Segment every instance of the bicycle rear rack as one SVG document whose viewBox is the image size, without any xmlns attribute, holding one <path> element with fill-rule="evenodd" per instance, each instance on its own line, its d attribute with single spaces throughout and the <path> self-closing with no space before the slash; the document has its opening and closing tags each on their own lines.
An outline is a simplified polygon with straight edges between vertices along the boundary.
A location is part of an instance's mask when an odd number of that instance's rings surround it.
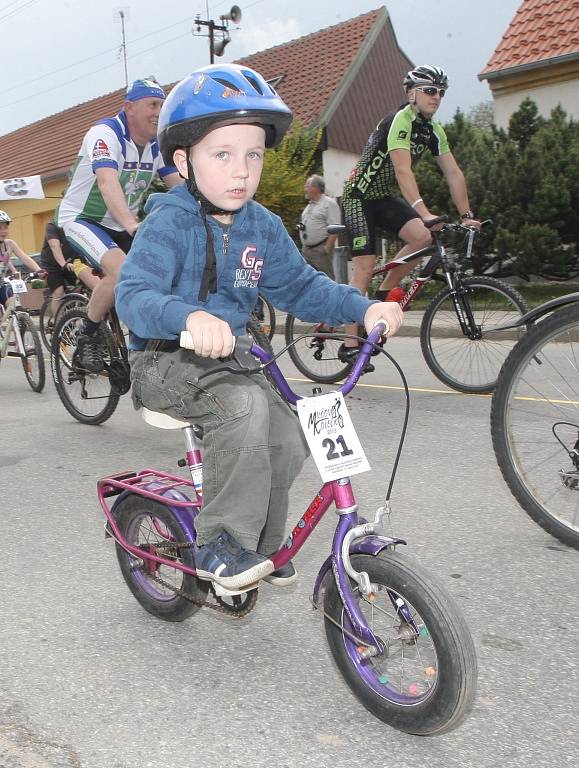
<svg viewBox="0 0 579 768">
<path fill-rule="evenodd" d="M 165 504 L 169 499 L 172 506 L 191 508 L 201 506 L 201 500 L 197 495 L 192 481 L 178 476 L 153 469 L 144 469 L 139 472 L 129 472 L 119 473 L 100 479 L 97 483 L 98 496 L 103 499 L 118 495 L 126 491 L 144 496 Z M 192 489 L 196 500 L 184 500 L 178 497 L 183 495 L 182 490 L 176 490 L 183 488 Z"/>
</svg>

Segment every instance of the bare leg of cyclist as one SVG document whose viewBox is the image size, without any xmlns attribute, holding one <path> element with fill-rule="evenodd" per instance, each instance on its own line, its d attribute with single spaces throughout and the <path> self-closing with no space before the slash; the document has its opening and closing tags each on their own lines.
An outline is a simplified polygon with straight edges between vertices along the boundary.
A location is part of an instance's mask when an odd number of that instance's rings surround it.
<svg viewBox="0 0 579 768">
<path fill-rule="evenodd" d="M 119 272 L 125 257 L 125 253 L 118 248 L 108 250 L 101 260 L 101 266 L 104 276 L 93 289 L 87 310 L 88 318 L 94 323 L 99 323 L 104 319 L 107 313 L 114 305 L 114 291 Z"/>
<path fill-rule="evenodd" d="M 352 258 L 352 275 L 349 285 L 356 288 L 365 296 L 368 288 L 376 261 L 376 255 L 362 255 Z M 358 335 L 358 327 L 356 323 L 351 325 L 345 325 L 345 333 L 354 335 Z M 344 339 L 344 347 L 357 347 L 358 343 L 354 340 L 348 339 Z"/>
<path fill-rule="evenodd" d="M 59 286 L 54 289 L 51 295 L 51 301 L 50 314 L 53 319 L 58 309 L 60 303 L 65 291 L 64 286 Z"/>
<path fill-rule="evenodd" d="M 86 266 L 78 272 L 77 271 L 77 276 L 81 281 L 89 290 L 94 291 L 100 280 L 99 276 L 94 274 L 93 270 L 90 267 Z"/>
<path fill-rule="evenodd" d="M 430 245 L 432 241 L 431 235 L 429 231 L 424 225 L 421 219 L 412 219 L 405 224 L 398 233 L 398 237 L 406 243 L 403 247 L 397 254 L 395 258 L 399 258 L 415 252 Z M 397 287 L 402 279 L 411 272 L 417 263 L 411 263 L 394 268 L 387 273 L 378 290 L 386 292 L 393 288 Z"/>
<path fill-rule="evenodd" d="M 126 254 L 119 248 L 114 248 L 105 253 L 101 261 L 101 267 L 105 276 L 99 280 L 92 293 L 87 310 L 87 315 L 82 334 L 78 339 L 77 350 L 81 367 L 92 373 L 98 373 L 104 369 L 103 353 L 99 347 L 99 336 L 98 332 L 99 326 L 109 310 L 114 306 L 114 292 L 117 278 Z"/>
</svg>

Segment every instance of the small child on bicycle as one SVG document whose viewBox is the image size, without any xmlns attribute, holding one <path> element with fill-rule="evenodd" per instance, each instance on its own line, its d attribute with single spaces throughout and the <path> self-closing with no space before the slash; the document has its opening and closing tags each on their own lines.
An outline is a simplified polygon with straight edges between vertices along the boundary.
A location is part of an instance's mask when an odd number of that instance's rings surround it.
<svg viewBox="0 0 579 768">
<path fill-rule="evenodd" d="M 291 562 L 276 571 L 269 557 L 284 540 L 290 486 L 300 471 L 308 451 L 296 416 L 263 375 L 220 373 L 197 382 L 197 378 L 233 352 L 234 337 L 244 334 L 259 291 L 277 307 L 303 319 L 330 323 L 363 322 L 368 331 L 379 321 L 387 321 L 392 336 L 403 322 L 399 304 L 371 302 L 350 286 L 339 285 L 306 263 L 279 218 L 252 199 L 261 177 L 265 148 L 278 145 L 293 119 L 290 110 L 260 74 L 246 67 L 231 64 L 203 67 L 176 85 L 162 107 L 158 127 L 160 148 L 166 162 L 174 162 L 186 183 L 165 194 L 152 194 L 146 205 L 146 215 L 122 268 L 116 290 L 118 314 L 131 330 L 130 346 L 134 404 L 204 426 L 203 459 L 203 507 L 196 520 L 197 539 L 194 554 L 198 576 L 237 590 L 263 578 L 281 586 L 293 582 L 297 575 Z M 186 328 L 193 338 L 195 352 L 180 348 L 178 336 Z"/>
<path fill-rule="evenodd" d="M 16 256 L 30 271 L 37 272 L 41 271 L 40 267 L 36 261 L 22 250 L 15 241 L 8 239 L 9 227 L 12 220 L 6 211 L 0 210 L 0 278 L 20 276 L 20 274 L 12 262 L 12 257 Z M 9 285 L 4 285 L 0 284 L 0 305 L 5 308 L 7 300 L 12 296 L 12 290 Z"/>
</svg>

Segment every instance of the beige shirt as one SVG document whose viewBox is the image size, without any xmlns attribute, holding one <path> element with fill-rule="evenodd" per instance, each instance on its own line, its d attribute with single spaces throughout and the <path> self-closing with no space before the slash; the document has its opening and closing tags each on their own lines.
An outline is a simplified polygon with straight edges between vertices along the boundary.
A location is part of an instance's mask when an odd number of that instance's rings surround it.
<svg viewBox="0 0 579 768">
<path fill-rule="evenodd" d="M 303 245 L 314 246 L 324 241 L 328 238 L 327 226 L 341 223 L 341 215 L 339 207 L 336 201 L 332 198 L 324 194 L 322 194 L 318 201 L 309 201 L 301 215 L 301 221 L 306 228 L 299 233 Z"/>
</svg>

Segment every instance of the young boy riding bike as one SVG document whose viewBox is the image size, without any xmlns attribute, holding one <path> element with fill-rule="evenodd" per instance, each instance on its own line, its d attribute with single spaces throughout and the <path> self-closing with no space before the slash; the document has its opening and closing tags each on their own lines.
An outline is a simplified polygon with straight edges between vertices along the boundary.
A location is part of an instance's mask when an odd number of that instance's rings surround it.
<svg viewBox="0 0 579 768">
<path fill-rule="evenodd" d="M 229 589 L 240 589 L 266 576 L 273 584 L 289 584 L 297 577 L 291 562 L 277 572 L 267 556 L 278 549 L 284 538 L 289 489 L 301 468 L 308 451 L 296 417 L 262 375 L 237 375 L 221 372 L 198 383 L 197 376 L 217 366 L 216 360 L 232 353 L 235 336 L 243 335 L 259 292 L 281 309 L 312 321 L 323 319 L 332 325 L 361 321 L 369 331 L 379 320 L 388 322 L 391 336 L 402 323 L 402 312 L 396 303 L 373 303 L 351 287 L 338 285 L 306 263 L 278 218 L 252 199 L 260 181 L 265 149 L 279 144 L 292 119 L 291 111 L 258 73 L 238 65 L 213 65 L 198 70 L 176 85 L 164 104 L 159 119 L 159 142 L 165 162 L 174 163 L 187 184 L 149 198 L 146 215 L 122 269 L 116 291 L 117 312 L 131 330 L 133 402 L 203 426 L 204 505 L 196 520 L 197 542 L 194 553 L 198 577 L 215 581 Z M 178 336 L 185 328 L 193 337 L 195 352 L 179 348 Z"/>
</svg>

